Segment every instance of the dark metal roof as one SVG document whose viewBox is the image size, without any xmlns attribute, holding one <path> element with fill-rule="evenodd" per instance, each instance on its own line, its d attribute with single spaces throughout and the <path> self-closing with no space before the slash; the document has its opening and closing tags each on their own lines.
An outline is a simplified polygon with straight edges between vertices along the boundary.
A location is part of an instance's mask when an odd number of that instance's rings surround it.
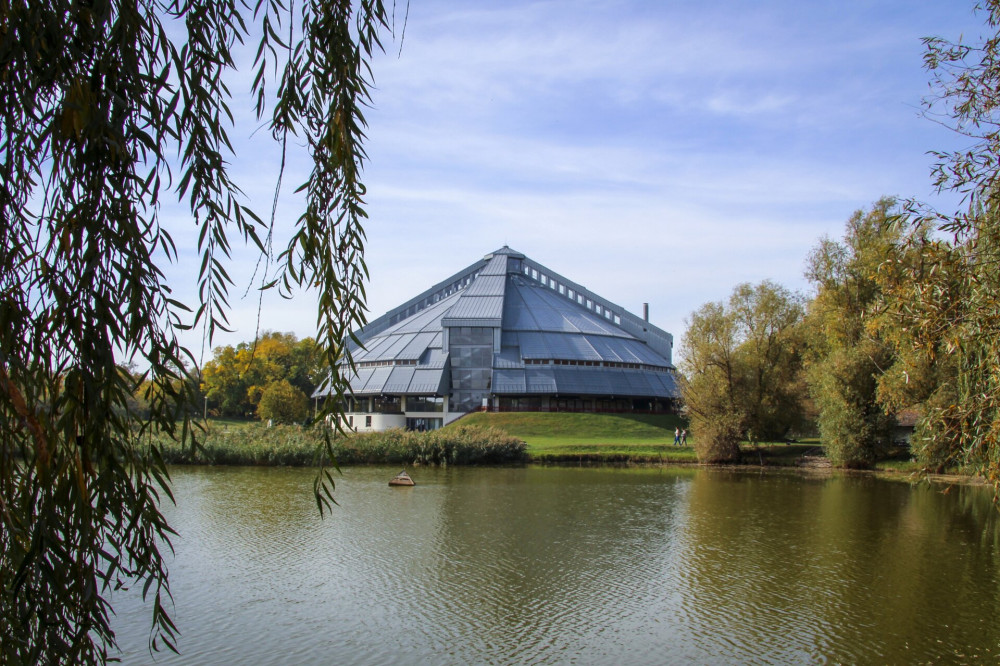
<svg viewBox="0 0 1000 666">
<path fill-rule="evenodd" d="M 352 350 L 358 373 L 350 380 L 350 390 L 357 395 L 398 394 L 447 394 L 451 382 L 447 349 L 442 349 L 445 329 L 456 326 L 475 326 L 501 329 L 500 348 L 493 354 L 492 394 L 542 394 L 674 397 L 678 394 L 670 357 L 671 335 L 505 246 L 401 305 L 356 333 L 365 347 Z M 609 367 L 609 364 L 629 364 L 634 367 Z"/>
</svg>

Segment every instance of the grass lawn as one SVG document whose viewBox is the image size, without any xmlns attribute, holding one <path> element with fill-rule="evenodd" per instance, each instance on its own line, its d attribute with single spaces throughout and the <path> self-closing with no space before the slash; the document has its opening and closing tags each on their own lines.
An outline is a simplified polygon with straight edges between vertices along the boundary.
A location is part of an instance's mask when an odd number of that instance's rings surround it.
<svg viewBox="0 0 1000 666">
<path fill-rule="evenodd" d="M 529 455 L 536 460 L 578 459 L 695 462 L 696 458 L 691 447 L 673 447 L 674 428 L 686 428 L 685 420 L 675 415 L 647 415 L 568 413 L 520 413 L 475 413 L 460 420 L 459 424 L 497 427 L 526 442 Z"/>
<path fill-rule="evenodd" d="M 208 418 L 208 429 L 221 429 L 223 430 L 236 428 L 241 429 L 255 423 L 260 423 L 256 420 L 239 419 L 216 417 Z M 196 421 L 202 422 L 201 418 Z"/>
<path fill-rule="evenodd" d="M 675 428 L 687 428 L 685 420 L 676 415 L 649 415 L 521 412 L 517 413 L 476 413 L 459 420 L 460 424 L 497 427 L 526 442 L 529 455 L 536 461 L 561 461 L 572 460 L 695 463 L 697 459 L 692 447 L 692 438 L 688 437 L 688 447 L 673 446 Z M 794 465 L 802 455 L 822 455 L 819 439 L 805 439 L 795 443 L 761 443 L 756 447 L 743 443 L 745 461 L 752 464 L 759 458 L 771 465 Z"/>
</svg>

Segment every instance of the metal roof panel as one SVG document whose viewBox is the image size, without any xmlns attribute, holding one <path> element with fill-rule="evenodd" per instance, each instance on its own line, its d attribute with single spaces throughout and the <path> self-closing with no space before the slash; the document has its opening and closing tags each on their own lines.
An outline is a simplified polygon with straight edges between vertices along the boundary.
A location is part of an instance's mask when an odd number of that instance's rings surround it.
<svg viewBox="0 0 1000 666">
<path fill-rule="evenodd" d="M 526 384 L 526 393 L 555 393 L 557 388 L 555 378 L 551 368 L 539 367 L 532 367 L 524 369 Z"/>
<path fill-rule="evenodd" d="M 441 349 L 429 348 L 427 357 L 424 362 L 418 365 L 419 368 L 442 368 L 446 366 L 449 356 L 449 354 Z"/>
<path fill-rule="evenodd" d="M 356 394 L 362 391 L 373 373 L 375 368 L 370 367 L 368 368 L 358 368 L 356 374 L 350 378 L 349 382 L 350 392 Z"/>
<path fill-rule="evenodd" d="M 405 348 L 397 352 L 395 358 L 402 360 L 418 360 L 430 345 L 436 335 L 431 332 L 421 332 L 412 336 L 412 338 Z"/>
<path fill-rule="evenodd" d="M 443 325 L 448 325 L 452 321 L 464 319 L 497 319 L 498 326 L 503 312 L 503 296 L 478 296 L 464 295 L 448 312 L 442 320 Z"/>
<path fill-rule="evenodd" d="M 548 338 L 537 332 L 522 332 L 519 336 L 521 357 L 525 359 L 549 359 L 553 358 L 551 349 L 548 344 Z"/>
<path fill-rule="evenodd" d="M 363 388 L 357 394 L 377 395 L 384 393 L 384 386 L 390 375 L 393 368 L 392 366 L 383 366 L 373 368 L 373 372 Z"/>
<path fill-rule="evenodd" d="M 480 275 L 465 291 L 465 296 L 503 296 L 505 292 L 506 279 L 506 275 Z"/>
<path fill-rule="evenodd" d="M 500 352 L 494 355 L 493 368 L 523 368 L 523 362 L 516 348 L 502 348 Z"/>
<path fill-rule="evenodd" d="M 525 369 L 506 368 L 508 369 L 494 369 L 492 374 L 491 391 L 496 394 L 523 394 L 527 392 L 526 386 Z"/>
<path fill-rule="evenodd" d="M 394 366 L 384 386 L 384 392 L 392 394 L 401 394 L 407 392 L 417 366 Z"/>
<path fill-rule="evenodd" d="M 426 368 L 416 367 L 408 388 L 406 392 L 411 395 L 447 395 L 447 378 L 448 373 L 446 369 L 442 367 L 434 368 Z"/>
<path fill-rule="evenodd" d="M 585 336 L 587 341 L 594 349 L 603 361 L 619 362 L 623 361 L 622 357 L 617 353 L 616 348 L 615 339 L 607 336 L 598 336 Z"/>
<path fill-rule="evenodd" d="M 393 333 L 435 331 L 440 329 L 440 320 L 458 300 L 465 291 L 460 291 L 443 298 L 438 302 L 416 313 L 412 316 L 399 322 L 378 335 L 388 335 Z"/>
<path fill-rule="evenodd" d="M 505 276 L 507 271 L 507 254 L 500 254 L 494 253 L 494 254 L 487 264 L 480 272 L 480 277 L 485 276 Z"/>
<path fill-rule="evenodd" d="M 372 360 L 378 357 L 378 350 L 392 342 L 386 337 L 377 337 L 366 341 L 365 347 L 354 350 L 353 357 L 355 362 L 368 361 Z"/>
<path fill-rule="evenodd" d="M 370 355 L 367 360 L 382 361 L 394 360 L 398 358 L 398 354 L 404 350 L 417 334 L 411 333 L 399 334 L 388 336 L 387 344 L 380 346 L 375 356 Z"/>
</svg>

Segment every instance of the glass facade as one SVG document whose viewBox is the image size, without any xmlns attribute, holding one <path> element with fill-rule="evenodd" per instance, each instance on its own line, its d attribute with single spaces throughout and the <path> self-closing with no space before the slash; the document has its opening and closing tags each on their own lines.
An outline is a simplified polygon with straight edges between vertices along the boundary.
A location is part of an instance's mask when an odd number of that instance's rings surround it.
<svg viewBox="0 0 1000 666">
<path fill-rule="evenodd" d="M 390 414 L 401 413 L 401 400 L 399 396 L 391 396 L 383 395 L 374 398 L 374 405 L 372 411 L 376 413 Z"/>
<path fill-rule="evenodd" d="M 442 427 L 443 418 L 406 418 L 406 429 L 420 432 L 427 431 L 436 430 Z"/>
<path fill-rule="evenodd" d="M 345 404 L 345 412 L 364 413 L 371 412 L 371 400 L 367 397 L 358 398 L 354 397 L 347 397 Z"/>
<path fill-rule="evenodd" d="M 492 371 L 494 329 L 489 327 L 450 327 L 449 332 L 449 351 L 451 367 L 451 380 L 452 393 L 449 403 L 449 411 L 467 412 L 479 409 L 489 394 Z"/>
<path fill-rule="evenodd" d="M 547 397 L 525 396 L 500 396 L 495 407 L 500 411 L 584 412 L 635 413 L 666 413 L 675 411 L 676 406 L 671 399 L 657 399 L 641 398 L 637 399 L 591 396 L 557 396 Z"/>
<path fill-rule="evenodd" d="M 444 412 L 444 398 L 432 396 L 408 396 L 406 399 L 406 412 Z"/>
</svg>

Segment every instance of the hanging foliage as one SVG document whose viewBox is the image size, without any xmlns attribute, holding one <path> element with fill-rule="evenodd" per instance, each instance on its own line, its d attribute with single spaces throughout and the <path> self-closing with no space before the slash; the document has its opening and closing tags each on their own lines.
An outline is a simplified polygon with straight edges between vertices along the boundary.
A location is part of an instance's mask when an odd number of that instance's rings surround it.
<svg viewBox="0 0 1000 666">
<path fill-rule="evenodd" d="M 364 263 L 363 109 L 369 98 L 370 62 L 390 19 L 381 1 L 310 0 L 298 6 L 262 0 L 251 6 L 233 0 L 0 1 L 0 322 L 0 663 L 88 663 L 105 661 L 114 643 L 109 592 L 136 583 L 153 604 L 152 648 L 173 647 L 176 629 L 167 613 L 170 598 L 163 554 L 172 533 L 158 506 L 170 498 L 169 477 L 151 433 L 162 433 L 192 443 L 191 399 L 198 386 L 186 376 L 193 357 L 178 341 L 178 331 L 204 326 L 208 337 L 227 327 L 231 281 L 227 268 L 235 243 L 247 243 L 265 253 L 273 228 L 248 208 L 227 167 L 233 159 L 231 98 L 226 78 L 235 71 L 233 49 L 254 30 L 260 33 L 253 84 L 257 115 L 284 150 L 290 134 L 308 149 L 314 166 L 304 184 L 305 208 L 278 259 L 279 277 L 269 285 L 287 293 L 310 286 L 318 293 L 318 339 L 330 368 L 336 368 L 349 332 L 364 322 Z M 178 259 L 172 228 L 159 216 L 163 200 L 174 195 L 186 204 L 199 237 L 198 301 L 181 303 L 162 263 Z M 147 416 L 140 418 L 130 397 L 139 383 L 152 379 Z M 332 500 L 333 480 L 323 471 L 314 488 L 321 511 Z M 144 369 L 139 378 L 121 368 L 120 363 Z M 334 394 L 342 392 L 343 379 L 334 374 Z"/>
</svg>

